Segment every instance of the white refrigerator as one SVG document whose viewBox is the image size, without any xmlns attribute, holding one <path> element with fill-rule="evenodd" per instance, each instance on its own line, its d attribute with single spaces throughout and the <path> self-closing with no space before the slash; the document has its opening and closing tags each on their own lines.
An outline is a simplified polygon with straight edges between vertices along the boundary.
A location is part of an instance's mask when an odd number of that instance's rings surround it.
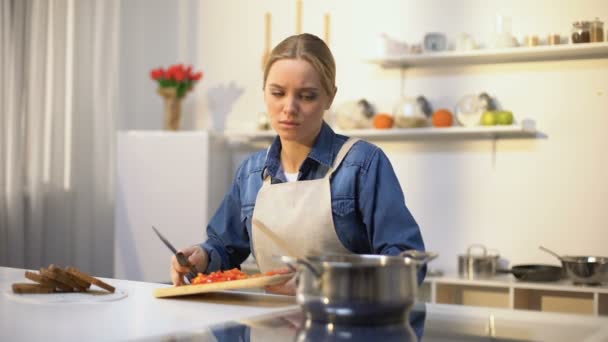
<svg viewBox="0 0 608 342">
<path fill-rule="evenodd" d="M 171 252 L 154 233 L 151 227 L 155 226 L 177 249 L 202 242 L 206 239 L 206 225 L 221 202 L 233 178 L 231 151 L 223 136 L 206 131 L 175 132 L 161 131 L 124 131 L 117 134 L 114 259 L 114 278 L 153 282 L 170 282 L 169 272 Z"/>
</svg>

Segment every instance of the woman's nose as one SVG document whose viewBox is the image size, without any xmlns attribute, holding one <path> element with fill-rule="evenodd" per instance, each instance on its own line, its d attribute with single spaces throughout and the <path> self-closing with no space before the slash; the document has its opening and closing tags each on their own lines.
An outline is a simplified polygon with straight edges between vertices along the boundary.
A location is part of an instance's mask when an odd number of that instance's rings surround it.
<svg viewBox="0 0 608 342">
<path fill-rule="evenodd" d="M 293 114 L 297 113 L 297 99 L 294 97 L 286 97 L 283 106 L 283 111 L 288 114 Z"/>
</svg>

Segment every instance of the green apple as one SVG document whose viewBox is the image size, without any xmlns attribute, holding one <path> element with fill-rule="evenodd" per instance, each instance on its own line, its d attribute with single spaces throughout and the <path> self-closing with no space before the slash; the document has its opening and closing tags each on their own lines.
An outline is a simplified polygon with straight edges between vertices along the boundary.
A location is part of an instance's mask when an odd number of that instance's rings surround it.
<svg viewBox="0 0 608 342">
<path fill-rule="evenodd" d="M 485 126 L 489 126 L 496 125 L 497 119 L 496 113 L 493 111 L 487 111 L 482 115 L 481 120 L 481 124 Z"/>
<path fill-rule="evenodd" d="M 514 118 L 513 117 L 513 113 L 510 111 L 497 111 L 496 114 L 496 123 L 499 125 L 512 125 L 513 123 Z"/>
</svg>

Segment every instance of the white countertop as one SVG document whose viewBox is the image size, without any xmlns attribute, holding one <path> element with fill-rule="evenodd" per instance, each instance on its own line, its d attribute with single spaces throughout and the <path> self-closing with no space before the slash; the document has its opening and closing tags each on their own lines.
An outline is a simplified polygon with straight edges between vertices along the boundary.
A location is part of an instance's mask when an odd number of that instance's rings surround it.
<svg viewBox="0 0 608 342">
<path fill-rule="evenodd" d="M 222 293 L 185 297 L 178 299 L 157 299 L 152 296 L 153 289 L 170 285 L 101 278 L 117 288 L 117 293 L 126 292 L 128 296 L 114 301 L 63 303 L 51 303 L 29 302 L 11 292 L 11 284 L 15 282 L 27 282 L 22 269 L 0 267 L 0 341 L 32 341 L 49 340 L 58 341 L 187 340 L 208 335 L 210 326 L 233 321 L 254 321 L 292 311 L 297 308 L 293 297 L 248 293 Z M 457 333 L 470 333 L 476 336 L 492 336 L 515 339 L 549 341 L 608 341 L 608 318 L 579 315 L 548 313 L 530 311 L 434 304 L 426 304 L 425 341 L 448 341 Z M 269 325 L 265 341 L 282 341 L 281 329 Z M 42 294 L 40 299 L 62 294 Z"/>
<path fill-rule="evenodd" d="M 153 298 L 153 289 L 169 285 L 101 278 L 121 291 L 126 291 L 127 297 L 113 301 L 82 303 L 44 303 L 23 301 L 11 291 L 11 284 L 17 282 L 29 282 L 24 276 L 25 270 L 12 268 L 0 267 L 0 341 L 82 341 L 133 340 L 165 335 L 183 331 L 200 330 L 207 326 L 232 320 L 241 320 L 253 317 L 292 309 L 296 307 L 295 298 L 261 294 L 215 294 L 177 299 L 161 299 Z M 58 294 L 42 294 L 38 296 L 54 296 Z"/>
</svg>

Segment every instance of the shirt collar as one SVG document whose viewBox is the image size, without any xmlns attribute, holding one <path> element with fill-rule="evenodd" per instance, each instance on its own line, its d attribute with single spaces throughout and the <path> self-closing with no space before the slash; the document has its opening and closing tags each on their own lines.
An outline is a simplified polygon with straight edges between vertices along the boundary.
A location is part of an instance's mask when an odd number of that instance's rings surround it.
<svg viewBox="0 0 608 342">
<path fill-rule="evenodd" d="M 307 158 L 323 165 L 328 168 L 331 167 L 333 160 L 334 148 L 336 141 L 336 134 L 327 123 L 323 122 L 319 133 Z M 281 144 L 279 136 L 276 136 L 268 150 L 265 165 L 265 170 L 262 174 L 263 179 L 267 173 L 268 174 L 275 179 L 280 170 L 282 173 L 282 168 L 280 160 Z"/>
</svg>

